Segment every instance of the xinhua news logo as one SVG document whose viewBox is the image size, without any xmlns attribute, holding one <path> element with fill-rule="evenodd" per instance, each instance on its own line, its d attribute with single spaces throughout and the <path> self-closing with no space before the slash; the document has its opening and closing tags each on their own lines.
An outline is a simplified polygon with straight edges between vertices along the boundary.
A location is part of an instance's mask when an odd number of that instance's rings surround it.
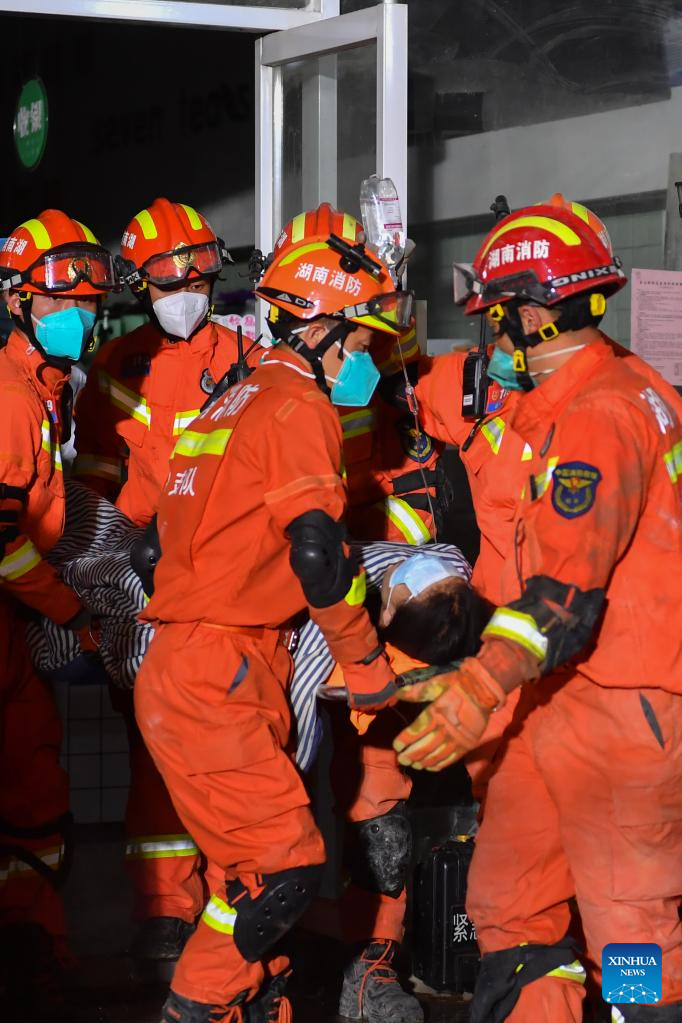
<svg viewBox="0 0 682 1023">
<path fill-rule="evenodd" d="M 651 1004 L 659 1001 L 662 993 L 662 951 L 660 945 L 653 943 L 610 943 L 604 947 L 602 957 L 602 995 L 607 1003 L 630 1003 Z"/>
</svg>

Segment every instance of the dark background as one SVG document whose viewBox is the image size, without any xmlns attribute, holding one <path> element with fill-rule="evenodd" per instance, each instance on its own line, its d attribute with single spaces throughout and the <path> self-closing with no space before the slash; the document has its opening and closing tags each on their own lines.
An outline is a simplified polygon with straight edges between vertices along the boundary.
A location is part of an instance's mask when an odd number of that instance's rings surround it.
<svg viewBox="0 0 682 1023">
<path fill-rule="evenodd" d="M 88 225 L 103 242 L 117 245 L 128 221 L 158 195 L 191 204 L 203 212 L 215 206 L 227 194 L 253 191 L 254 172 L 254 35 L 239 33 L 69 19 L 0 15 L 3 60 L 0 69 L 0 151 L 2 174 L 0 193 L 0 237 L 9 234 L 13 227 L 47 207 L 62 208 Z M 41 76 L 48 95 L 49 123 L 47 146 L 40 165 L 31 172 L 21 166 L 13 144 L 12 127 L 18 95 L 25 80 Z M 230 244 L 228 225 L 213 213 L 214 229 Z"/>
</svg>

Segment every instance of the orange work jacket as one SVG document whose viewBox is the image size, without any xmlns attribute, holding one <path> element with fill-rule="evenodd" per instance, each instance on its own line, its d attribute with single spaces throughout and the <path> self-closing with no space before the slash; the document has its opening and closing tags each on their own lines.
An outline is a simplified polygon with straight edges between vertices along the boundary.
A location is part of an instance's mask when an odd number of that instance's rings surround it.
<svg viewBox="0 0 682 1023">
<path fill-rule="evenodd" d="M 209 323 L 189 341 L 169 342 L 151 322 L 103 346 L 94 360 L 76 407 L 76 441 L 77 457 L 73 472 L 75 477 L 115 503 L 136 524 L 143 525 L 151 519 L 168 473 L 168 461 L 178 436 L 198 414 L 213 386 L 237 359 L 237 335 L 223 326 Z"/>
<path fill-rule="evenodd" d="M 155 572 L 155 593 L 143 616 L 146 620 L 166 622 L 201 622 L 224 626 L 280 628 L 308 606 L 301 585 L 290 564 L 290 544 L 285 531 L 292 521 L 309 510 L 323 510 L 336 522 L 343 518 L 347 501 L 342 466 L 341 426 L 335 409 L 313 380 L 309 364 L 289 350 L 278 347 L 268 354 L 247 381 L 234 386 L 181 435 L 172 454 L 168 483 L 158 505 L 158 524 L 162 555 Z M 361 571 L 343 600 L 326 608 L 309 607 L 310 616 L 319 624 L 335 658 L 367 681 L 368 692 L 379 692 L 393 677 L 386 659 L 379 657 L 366 666 L 358 664 L 380 646 L 364 606 L 364 575 Z"/>
<path fill-rule="evenodd" d="M 419 416 L 427 433 L 439 440 L 459 447 L 459 453 L 466 470 L 481 538 L 480 552 L 474 567 L 472 582 L 492 603 L 499 603 L 502 597 L 500 578 L 503 565 L 513 546 L 513 524 L 522 484 L 531 454 L 530 447 L 510 428 L 509 421 L 519 397 L 519 392 L 507 392 L 499 388 L 490 392 L 493 398 L 489 405 L 490 410 L 473 435 L 471 443 L 465 446 L 474 426 L 473 420 L 464 419 L 461 414 L 465 352 L 455 352 L 440 356 L 421 358 L 419 365 L 419 378 L 415 389 L 419 406 Z"/>
<path fill-rule="evenodd" d="M 515 550 L 505 566 L 502 579 L 503 604 L 520 598 L 522 582 L 540 574 L 586 591 L 597 588 L 605 591 L 604 613 L 592 645 L 577 658 L 577 670 L 593 682 L 611 687 L 658 687 L 675 693 L 682 691 L 682 401 L 669 386 L 656 386 L 656 371 L 636 372 L 639 359 L 618 357 L 604 337 L 578 352 L 547 381 L 517 402 L 509 425 L 533 449 L 514 526 Z M 484 634 L 510 639 L 534 653 L 533 620 L 502 607 L 493 617 Z"/>
<path fill-rule="evenodd" d="M 436 506 L 435 470 L 443 447 L 425 432 L 416 430 L 413 416 L 393 409 L 377 395 L 367 408 L 338 408 L 344 437 L 344 458 L 348 480 L 349 506 L 347 520 L 351 534 L 355 539 L 397 541 L 419 546 L 437 537 L 432 511 Z M 399 339 L 387 334 L 374 333 L 371 351 L 374 362 L 381 373 L 392 374 L 420 357 L 415 328 L 411 327 Z"/>
<path fill-rule="evenodd" d="M 62 395 L 68 378 L 64 372 L 46 365 L 41 354 L 32 346 L 24 335 L 14 330 L 0 354 L 0 538 L 0 586 L 3 591 L 62 625 L 80 611 L 81 606 L 76 594 L 59 579 L 54 569 L 44 558 L 62 535 L 65 515 L 65 495 L 60 447 Z"/>
</svg>

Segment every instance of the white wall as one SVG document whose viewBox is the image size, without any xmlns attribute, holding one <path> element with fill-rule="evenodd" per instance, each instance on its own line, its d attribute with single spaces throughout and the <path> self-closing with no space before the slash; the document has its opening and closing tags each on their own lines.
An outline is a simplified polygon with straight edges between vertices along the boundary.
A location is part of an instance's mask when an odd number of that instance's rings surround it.
<svg viewBox="0 0 682 1023">
<path fill-rule="evenodd" d="M 593 199 L 659 190 L 667 188 L 669 153 L 682 150 L 682 87 L 674 87 L 669 100 L 595 114 L 448 140 L 441 145 L 440 158 L 432 168 L 433 184 L 432 194 L 425 188 L 421 194 L 413 186 L 410 198 L 410 219 L 415 222 L 464 217 L 487 212 L 494 195 L 504 192 L 515 207 L 535 202 L 558 190 L 573 198 Z M 419 152 L 410 150 L 411 181 L 420 179 Z"/>
</svg>

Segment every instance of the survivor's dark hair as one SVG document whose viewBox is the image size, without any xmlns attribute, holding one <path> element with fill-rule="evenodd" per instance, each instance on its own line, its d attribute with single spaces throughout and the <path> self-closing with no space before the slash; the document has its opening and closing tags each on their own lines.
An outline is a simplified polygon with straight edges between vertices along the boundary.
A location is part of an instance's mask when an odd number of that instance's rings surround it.
<svg viewBox="0 0 682 1023">
<path fill-rule="evenodd" d="M 433 594 L 407 601 L 398 607 L 389 625 L 378 630 L 380 639 L 391 644 L 410 656 L 425 663 L 438 665 L 475 655 L 479 648 L 483 629 L 491 617 L 494 607 L 487 601 L 470 585 L 464 584 L 451 589 L 441 589 Z"/>
</svg>

